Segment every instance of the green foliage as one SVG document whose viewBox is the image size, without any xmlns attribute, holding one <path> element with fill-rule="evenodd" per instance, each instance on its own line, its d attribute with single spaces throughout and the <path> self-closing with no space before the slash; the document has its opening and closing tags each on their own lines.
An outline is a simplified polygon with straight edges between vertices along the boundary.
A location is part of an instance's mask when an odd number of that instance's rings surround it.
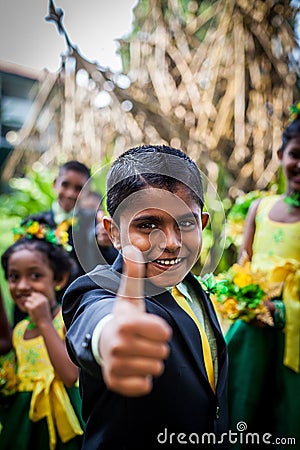
<svg viewBox="0 0 300 450">
<path fill-rule="evenodd" d="M 264 192 L 259 190 L 255 190 L 250 192 L 249 193 L 238 197 L 230 210 L 228 214 L 228 219 L 231 220 L 242 220 L 244 221 L 248 212 L 249 208 L 253 201 L 264 196 L 265 195 L 269 195 L 269 192 Z"/>
<path fill-rule="evenodd" d="M 10 180 L 9 185 L 11 192 L 8 194 L 4 194 L 0 195 L 0 212 L 2 216 L 16 216 L 22 218 L 34 213 L 49 209 L 52 202 L 55 197 L 53 189 L 53 184 L 54 176 L 51 175 L 48 170 L 37 171 L 30 169 L 23 178 L 14 178 Z"/>
<path fill-rule="evenodd" d="M 1 218 L 0 225 L 0 256 L 13 242 L 13 236 L 12 229 L 18 226 L 21 220 L 28 215 L 49 209 L 52 202 L 55 197 L 53 189 L 53 183 L 54 177 L 48 169 L 44 168 L 39 171 L 32 169 L 28 170 L 25 177 L 21 178 L 12 178 L 9 183 L 10 193 L 0 195 L 0 214 Z M 12 313 L 11 309 L 12 303 L 8 290 L 6 280 L 5 282 L 3 272 L 1 269 L 0 274 L 0 284 L 4 299 L 4 301 L 10 320 Z"/>
</svg>

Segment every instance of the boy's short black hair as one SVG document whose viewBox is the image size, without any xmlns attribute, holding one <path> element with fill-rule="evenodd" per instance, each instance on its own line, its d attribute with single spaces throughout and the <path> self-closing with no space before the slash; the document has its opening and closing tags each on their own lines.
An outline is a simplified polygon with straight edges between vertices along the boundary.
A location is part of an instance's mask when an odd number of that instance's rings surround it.
<svg viewBox="0 0 300 450">
<path fill-rule="evenodd" d="M 185 153 L 178 149 L 163 145 L 145 145 L 130 149 L 118 157 L 111 167 L 107 177 L 107 209 L 112 218 L 119 205 L 131 194 L 147 187 L 154 187 L 168 190 L 172 192 L 178 184 L 183 184 L 189 189 L 193 198 L 202 208 L 204 204 L 204 199 L 202 182 L 200 172 L 194 161 L 191 160 Z"/>
<path fill-rule="evenodd" d="M 65 171 L 74 171 L 80 173 L 85 176 L 86 176 L 87 179 L 90 178 L 91 174 L 90 169 L 84 164 L 76 160 L 72 160 L 65 163 L 59 168 L 59 175 Z"/>
</svg>

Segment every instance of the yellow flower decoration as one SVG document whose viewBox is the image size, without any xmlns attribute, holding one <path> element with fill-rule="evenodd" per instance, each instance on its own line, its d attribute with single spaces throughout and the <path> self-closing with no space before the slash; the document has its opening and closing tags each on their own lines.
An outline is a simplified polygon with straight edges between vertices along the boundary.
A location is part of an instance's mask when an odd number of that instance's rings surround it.
<svg viewBox="0 0 300 450">
<path fill-rule="evenodd" d="M 18 378 L 16 374 L 16 358 L 14 350 L 13 350 L 4 355 L 0 355 L 0 394 L 6 396 L 14 394 L 16 392 L 18 384 Z"/>
<path fill-rule="evenodd" d="M 300 114 L 300 102 L 298 102 L 290 107 L 290 111 L 291 113 L 290 117 L 290 121 L 292 121 L 298 118 Z"/>
<path fill-rule="evenodd" d="M 59 224 L 58 223 L 57 230 L 65 231 L 68 231 L 70 227 L 72 227 L 77 223 L 78 219 L 74 217 L 67 219 L 63 221 Z"/>
<path fill-rule="evenodd" d="M 240 264 L 235 264 L 232 266 L 232 270 L 235 274 L 233 278 L 233 282 L 238 286 L 240 287 L 244 287 L 248 285 L 253 282 L 253 278 L 251 274 L 250 263 L 250 261 L 243 266 L 239 265 Z"/>
<path fill-rule="evenodd" d="M 213 303 L 217 312 L 222 318 L 232 321 L 239 319 L 249 322 L 256 317 L 261 321 L 266 323 L 272 326 L 274 323 L 269 311 L 265 304 L 266 300 L 274 297 L 274 283 L 268 283 L 266 274 L 257 270 L 253 270 L 250 261 L 245 258 L 242 264 L 234 264 L 227 272 L 219 274 L 215 279 L 212 274 L 199 281 L 204 284 L 204 288 L 211 294 Z M 278 298 L 278 289 L 276 295 Z"/>
<path fill-rule="evenodd" d="M 39 233 L 40 229 L 40 225 L 37 221 L 33 221 L 27 228 L 27 233 L 30 234 L 35 235 Z"/>
<path fill-rule="evenodd" d="M 69 227 L 66 223 L 60 224 L 55 230 L 46 224 L 42 224 L 37 221 L 32 221 L 32 220 L 18 227 L 13 229 L 14 239 L 15 241 L 23 237 L 30 239 L 34 238 L 44 240 L 54 245 L 60 245 L 67 251 L 71 251 L 72 247 L 68 244 L 69 236 L 67 230 Z M 73 222 L 68 223 L 74 223 Z"/>
</svg>

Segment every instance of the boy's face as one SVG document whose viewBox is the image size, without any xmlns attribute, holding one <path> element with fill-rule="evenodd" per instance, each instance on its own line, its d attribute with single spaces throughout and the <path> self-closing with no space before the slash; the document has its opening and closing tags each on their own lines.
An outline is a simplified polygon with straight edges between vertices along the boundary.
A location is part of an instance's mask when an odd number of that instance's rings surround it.
<svg viewBox="0 0 300 450">
<path fill-rule="evenodd" d="M 56 179 L 54 183 L 54 188 L 57 194 L 60 207 L 66 212 L 70 212 L 74 208 L 80 192 L 84 186 L 88 179 L 85 175 L 79 172 L 71 170 L 63 170 L 60 174 Z"/>
<path fill-rule="evenodd" d="M 173 286 L 179 283 L 191 269 L 199 257 L 202 244 L 202 230 L 207 223 L 208 214 L 201 212 L 201 208 L 193 198 L 189 189 L 179 183 L 173 193 L 163 189 L 149 188 L 138 191 L 127 198 L 122 205 L 122 210 L 118 226 L 110 219 L 105 219 L 104 224 L 115 245 L 121 247 L 130 244 L 138 248 L 143 254 L 146 264 L 146 276 L 155 286 L 166 287 Z"/>
</svg>

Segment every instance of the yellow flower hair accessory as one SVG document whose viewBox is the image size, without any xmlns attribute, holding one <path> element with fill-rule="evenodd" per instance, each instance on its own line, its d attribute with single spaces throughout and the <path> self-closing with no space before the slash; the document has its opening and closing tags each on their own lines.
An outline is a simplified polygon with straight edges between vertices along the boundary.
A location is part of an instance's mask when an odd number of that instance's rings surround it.
<svg viewBox="0 0 300 450">
<path fill-rule="evenodd" d="M 72 250 L 72 247 L 68 243 L 69 236 L 66 230 L 65 226 L 58 225 L 55 229 L 46 224 L 42 224 L 35 220 L 30 220 L 28 222 L 13 229 L 14 242 L 23 237 L 30 239 L 34 238 L 44 240 L 54 245 L 58 246 L 62 246 L 68 252 Z"/>
<path fill-rule="evenodd" d="M 299 118 L 300 112 L 300 102 L 298 102 L 291 106 L 290 107 L 290 113 L 291 113 L 290 117 L 290 121 L 294 121 L 295 119 Z"/>
</svg>

